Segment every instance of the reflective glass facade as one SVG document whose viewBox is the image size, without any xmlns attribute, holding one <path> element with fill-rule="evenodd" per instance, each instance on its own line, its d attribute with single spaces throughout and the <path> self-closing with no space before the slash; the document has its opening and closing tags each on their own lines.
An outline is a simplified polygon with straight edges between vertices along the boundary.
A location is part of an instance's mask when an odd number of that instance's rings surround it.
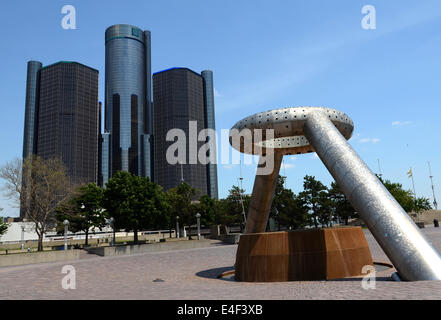
<svg viewBox="0 0 441 320">
<path fill-rule="evenodd" d="M 65 164 L 70 180 L 75 183 L 81 183 L 98 182 L 98 148 L 99 140 L 100 114 L 98 98 L 98 71 L 84 65 L 74 62 L 61 62 L 41 68 L 40 72 L 37 136 L 37 155 L 45 159 L 60 157 Z"/>
<path fill-rule="evenodd" d="M 145 151 L 144 134 L 151 134 L 151 95 L 150 32 L 142 30 L 134 26 L 124 24 L 111 26 L 106 30 L 105 39 L 106 52 L 105 97 L 105 130 L 110 132 L 109 151 L 109 163 L 111 175 L 120 170 L 127 171 L 140 176 L 151 176 L 150 159 L 145 157 L 150 154 L 152 150 Z"/>
<path fill-rule="evenodd" d="M 205 118 L 206 128 L 209 128 L 215 130 L 215 120 L 214 97 L 213 76 L 213 72 L 209 70 L 205 70 L 201 72 L 201 74 L 204 80 L 204 94 L 205 114 Z M 218 191 L 217 168 L 217 162 L 215 163 L 209 163 L 207 166 L 207 181 L 208 195 L 212 198 L 218 199 Z M 216 153 L 216 149 L 212 150 L 212 152 Z M 213 145 L 216 147 L 216 144 Z"/>
<path fill-rule="evenodd" d="M 201 195 L 208 194 L 207 181 L 207 166 L 198 162 L 197 164 L 189 164 L 190 157 L 190 153 L 188 141 L 189 137 L 189 121 L 197 121 L 197 132 L 206 128 L 205 117 L 204 88 L 204 81 L 201 75 L 196 73 L 189 69 L 185 68 L 174 68 L 153 74 L 153 83 L 154 103 L 153 107 L 154 125 L 154 180 L 166 190 L 175 187 L 181 183 L 181 164 L 169 164 L 166 157 L 168 147 L 175 142 L 170 141 L 166 141 L 167 132 L 172 129 L 180 129 L 184 131 L 187 138 L 186 164 L 182 164 L 182 170 L 184 181 L 200 191 Z M 201 141 L 197 141 L 197 151 L 205 142 Z"/>
<path fill-rule="evenodd" d="M 37 122 L 38 110 L 38 99 L 39 77 L 39 71 L 42 67 L 42 63 L 37 61 L 29 61 L 27 65 L 27 75 L 26 92 L 25 115 L 24 129 L 23 152 L 23 159 L 28 157 L 30 155 L 36 153 L 36 134 L 35 136 Z"/>
<path fill-rule="evenodd" d="M 22 155 L 24 159 L 33 154 L 36 154 L 37 144 L 37 134 L 38 112 L 38 101 L 40 70 L 42 67 L 42 63 L 37 61 L 29 61 L 27 65 L 26 97 L 25 108 L 24 133 L 23 144 L 23 150 Z M 31 172 L 22 172 L 22 182 L 23 186 L 27 186 Z M 20 208 L 20 218 L 24 218 L 25 214 L 24 210 Z"/>
<path fill-rule="evenodd" d="M 101 135 L 101 180 L 100 182 L 102 186 L 105 186 L 109 179 L 110 172 L 109 169 L 109 149 L 110 137 L 110 133 L 106 132 L 102 134 Z"/>
</svg>

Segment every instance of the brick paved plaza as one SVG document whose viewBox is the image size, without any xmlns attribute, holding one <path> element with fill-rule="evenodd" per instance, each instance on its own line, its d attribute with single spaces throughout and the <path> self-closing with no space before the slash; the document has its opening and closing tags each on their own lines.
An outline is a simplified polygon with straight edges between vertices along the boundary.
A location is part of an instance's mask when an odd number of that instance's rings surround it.
<svg viewBox="0 0 441 320">
<path fill-rule="evenodd" d="M 223 299 L 227 300 L 240 299 L 441 299 L 441 281 L 403 282 L 395 282 L 389 279 L 391 272 L 386 270 L 377 274 L 376 289 L 364 290 L 361 284 L 361 278 L 331 281 L 271 283 L 239 283 L 229 280 L 216 279 L 216 275 L 222 270 L 233 266 L 237 245 L 225 245 L 213 240 L 211 247 L 187 250 L 149 253 L 134 256 L 105 257 L 83 254 L 81 259 L 76 261 L 0 268 L 0 299 L 185 299 Z M 60 273 L 65 263 L 74 266 L 76 271 L 76 289 L 62 289 L 61 282 L 65 274 Z M 374 260 L 387 262 L 388 260 L 370 233 L 366 230 L 366 236 L 370 246 Z M 423 231 L 436 248 L 441 252 L 441 228 L 426 227 Z"/>
</svg>

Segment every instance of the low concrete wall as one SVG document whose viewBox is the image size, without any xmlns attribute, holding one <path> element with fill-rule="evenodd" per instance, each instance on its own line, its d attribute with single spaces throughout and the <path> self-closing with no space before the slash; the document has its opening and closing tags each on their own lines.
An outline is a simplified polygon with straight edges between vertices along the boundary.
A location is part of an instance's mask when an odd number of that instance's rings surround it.
<svg viewBox="0 0 441 320">
<path fill-rule="evenodd" d="M 188 249 L 199 248 L 204 247 L 208 247 L 212 244 L 210 240 L 184 240 L 182 241 L 174 241 L 170 242 L 149 244 L 131 245 L 119 245 L 112 247 L 97 247 L 87 248 L 88 253 L 97 255 L 102 256 L 108 256 L 129 255 L 134 254 L 154 252 L 165 251 Z"/>
<path fill-rule="evenodd" d="M 425 223 L 427 225 L 432 225 L 433 227 L 433 220 L 436 219 L 440 222 L 441 222 L 441 210 L 430 210 L 426 211 L 421 213 L 422 214 L 417 215 L 413 213 L 411 214 L 412 218 L 416 221 L 421 221 Z"/>
<path fill-rule="evenodd" d="M 220 240 L 225 243 L 232 244 L 238 244 L 241 234 L 231 234 L 227 235 L 222 235 L 220 236 Z"/>
<path fill-rule="evenodd" d="M 0 267 L 5 266 L 9 266 L 24 265 L 40 263 L 61 261 L 78 260 L 80 257 L 80 250 L 67 250 L 65 251 L 54 251 L 38 252 L 26 253 L 3 255 L 0 256 Z"/>
</svg>

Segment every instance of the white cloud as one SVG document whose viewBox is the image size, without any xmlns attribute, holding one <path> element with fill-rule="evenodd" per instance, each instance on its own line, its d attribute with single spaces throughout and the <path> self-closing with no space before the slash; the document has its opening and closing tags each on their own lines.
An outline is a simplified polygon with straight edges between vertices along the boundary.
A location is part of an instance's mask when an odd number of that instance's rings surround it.
<svg viewBox="0 0 441 320">
<path fill-rule="evenodd" d="M 214 88 L 214 97 L 222 97 L 222 96 L 216 88 Z"/>
<path fill-rule="evenodd" d="M 409 125 L 413 122 L 409 121 L 393 121 L 392 124 L 392 126 L 400 126 Z"/>
<path fill-rule="evenodd" d="M 381 140 L 378 138 L 363 138 L 358 141 L 361 143 L 374 143 L 374 144 L 379 142 Z"/>
<path fill-rule="evenodd" d="M 295 166 L 295 164 L 286 163 L 282 163 L 282 167 L 283 169 L 287 169 L 294 168 Z"/>
</svg>

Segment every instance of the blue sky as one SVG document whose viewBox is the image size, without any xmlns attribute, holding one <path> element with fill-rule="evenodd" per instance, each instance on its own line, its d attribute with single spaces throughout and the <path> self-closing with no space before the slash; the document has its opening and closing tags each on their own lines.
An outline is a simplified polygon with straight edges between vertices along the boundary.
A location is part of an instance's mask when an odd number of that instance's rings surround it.
<svg viewBox="0 0 441 320">
<path fill-rule="evenodd" d="M 441 129 L 441 2 L 437 0 L 413 1 L 334 0 L 237 1 L 227 0 L 106 1 L 102 0 L 24 1 L 2 1 L 0 8 L 0 26 L 3 31 L 0 52 L 0 164 L 22 155 L 26 70 L 26 62 L 31 59 L 41 61 L 45 65 L 62 60 L 79 61 L 100 71 L 100 101 L 104 101 L 104 30 L 111 25 L 121 23 L 132 24 L 152 32 L 152 72 L 176 66 L 187 67 L 199 72 L 205 69 L 213 69 L 216 92 L 216 129 L 228 129 L 239 120 L 254 113 L 280 107 L 309 105 L 331 107 L 344 111 L 353 119 L 356 127 L 350 143 L 374 172 L 378 172 L 378 158 L 385 177 L 411 190 L 412 184 L 407 175 L 409 168 L 413 168 L 417 195 L 432 198 L 427 162 L 431 162 L 437 198 L 441 203 L 441 152 L 439 140 Z M 297 193 L 301 190 L 304 174 L 312 175 L 329 185 L 332 179 L 320 160 L 309 154 L 285 158 L 281 173 L 287 176 L 287 186 Z M 239 176 L 239 165 L 218 165 L 220 197 L 225 196 Z M 75 6 L 77 30 L 64 30 L 61 26 L 61 8 L 68 4 Z M 361 8 L 366 4 L 375 5 L 377 17 L 376 30 L 363 30 Z M 242 166 L 245 192 L 251 193 L 256 165 Z M 3 215 L 16 216 L 18 212 L 9 201 L 0 198 L 0 207 L 5 208 Z"/>
</svg>

